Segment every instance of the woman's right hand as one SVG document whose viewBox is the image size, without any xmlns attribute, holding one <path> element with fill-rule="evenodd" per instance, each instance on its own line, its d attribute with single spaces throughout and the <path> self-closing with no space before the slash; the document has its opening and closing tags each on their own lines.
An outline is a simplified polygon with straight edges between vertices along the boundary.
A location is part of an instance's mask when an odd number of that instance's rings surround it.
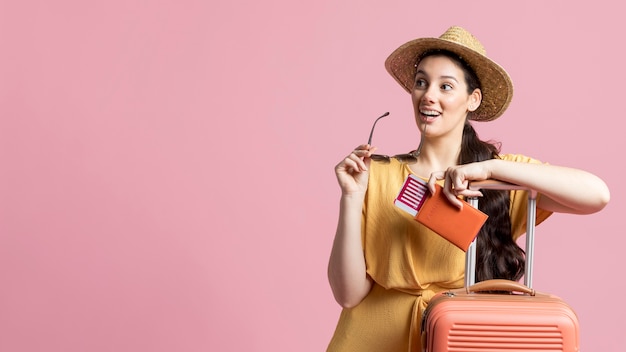
<svg viewBox="0 0 626 352">
<path fill-rule="evenodd" d="M 335 172 L 343 195 L 349 194 L 362 193 L 364 194 L 367 189 L 369 173 L 369 167 L 371 162 L 370 155 L 377 149 L 366 144 L 357 147 L 345 158 L 340 163 L 335 166 Z"/>
</svg>

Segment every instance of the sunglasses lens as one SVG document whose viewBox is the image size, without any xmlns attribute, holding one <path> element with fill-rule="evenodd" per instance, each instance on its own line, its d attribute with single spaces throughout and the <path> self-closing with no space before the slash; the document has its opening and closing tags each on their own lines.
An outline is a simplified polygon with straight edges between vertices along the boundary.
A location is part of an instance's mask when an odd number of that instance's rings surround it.
<svg viewBox="0 0 626 352">
<path fill-rule="evenodd" d="M 415 155 L 411 154 L 401 154 L 395 155 L 391 157 L 387 155 L 375 154 L 373 154 L 369 157 L 374 161 L 388 163 L 390 162 L 391 158 L 395 158 L 396 159 L 402 163 L 407 163 L 409 164 L 417 162 L 417 158 Z"/>
<path fill-rule="evenodd" d="M 414 155 L 410 154 L 398 154 L 400 155 L 395 155 L 394 158 L 395 158 L 401 162 L 406 163 L 414 163 L 418 160 L 417 159 Z"/>
<path fill-rule="evenodd" d="M 382 162 L 389 163 L 390 161 L 390 157 L 386 155 L 374 154 L 373 154 L 369 157 L 373 160 L 378 162 Z"/>
</svg>

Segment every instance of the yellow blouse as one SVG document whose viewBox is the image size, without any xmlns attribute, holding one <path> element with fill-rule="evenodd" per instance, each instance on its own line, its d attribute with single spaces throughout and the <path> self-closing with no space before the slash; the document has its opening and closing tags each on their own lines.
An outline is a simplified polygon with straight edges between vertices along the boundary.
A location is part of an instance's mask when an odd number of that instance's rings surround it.
<svg viewBox="0 0 626 352">
<path fill-rule="evenodd" d="M 362 241 L 368 274 L 374 281 L 374 286 L 366 298 L 356 307 L 342 311 L 337 328 L 327 351 L 377 351 L 419 351 L 419 333 L 422 313 L 433 294 L 443 290 L 462 287 L 464 283 L 465 252 L 414 220 L 411 215 L 396 207 L 393 202 L 406 178 L 411 172 L 408 165 L 393 160 L 388 164 L 371 162 L 368 190 L 364 203 L 362 221 Z M 510 211 L 513 238 L 517 240 L 526 231 L 527 191 L 510 191 Z M 522 155 L 506 154 L 500 156 L 504 160 L 539 164 L 539 161 Z M 542 223 L 552 213 L 537 208 L 536 224 Z"/>
</svg>

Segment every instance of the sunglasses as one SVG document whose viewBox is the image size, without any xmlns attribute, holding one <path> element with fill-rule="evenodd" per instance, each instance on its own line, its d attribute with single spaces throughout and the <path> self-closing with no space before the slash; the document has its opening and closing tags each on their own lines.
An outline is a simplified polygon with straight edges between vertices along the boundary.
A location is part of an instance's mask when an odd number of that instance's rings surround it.
<svg viewBox="0 0 626 352">
<path fill-rule="evenodd" d="M 379 154 L 372 154 L 370 157 L 372 160 L 385 163 L 389 163 L 392 158 L 393 158 L 403 163 L 411 164 L 417 162 L 417 157 L 420 155 L 422 143 L 421 142 L 417 150 L 408 153 L 402 154 L 398 154 L 391 156 Z M 388 111 L 381 116 L 376 119 L 372 127 L 369 137 L 368 141 L 368 145 L 371 145 L 372 138 L 373 134 L 376 124 L 380 119 L 389 115 Z M 423 139 L 423 132 L 422 137 Z"/>
</svg>

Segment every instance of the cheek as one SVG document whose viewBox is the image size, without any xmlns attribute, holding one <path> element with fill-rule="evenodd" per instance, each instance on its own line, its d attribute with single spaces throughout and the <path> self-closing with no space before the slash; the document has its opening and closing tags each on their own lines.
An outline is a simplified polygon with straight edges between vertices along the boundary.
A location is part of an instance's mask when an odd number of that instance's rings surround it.
<svg viewBox="0 0 626 352">
<path fill-rule="evenodd" d="M 417 108 L 419 104 L 420 100 L 420 98 L 414 91 L 411 95 L 411 98 L 414 108 Z"/>
<path fill-rule="evenodd" d="M 468 106 L 468 104 L 466 100 L 457 98 L 455 97 L 451 97 L 449 98 L 443 99 L 440 101 L 442 105 L 443 106 L 453 110 L 466 110 Z"/>
<path fill-rule="evenodd" d="M 414 102 L 419 100 L 418 93 L 416 90 L 413 90 L 411 93 L 411 98 L 413 102 L 414 100 Z"/>
</svg>

